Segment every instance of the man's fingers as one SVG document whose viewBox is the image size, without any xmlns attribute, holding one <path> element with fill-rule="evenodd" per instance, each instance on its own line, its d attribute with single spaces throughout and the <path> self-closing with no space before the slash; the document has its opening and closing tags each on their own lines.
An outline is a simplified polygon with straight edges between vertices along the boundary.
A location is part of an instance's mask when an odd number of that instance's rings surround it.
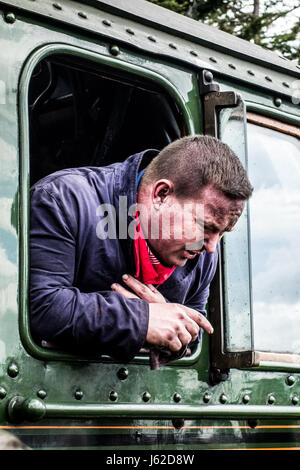
<svg viewBox="0 0 300 470">
<path fill-rule="evenodd" d="M 148 287 L 132 276 L 130 275 L 124 274 L 122 277 L 122 279 L 126 285 L 130 288 L 138 295 L 145 295 L 147 291 Z"/>
<path fill-rule="evenodd" d="M 207 333 L 212 334 L 214 330 L 211 324 L 204 315 L 197 311 L 191 308 L 184 306 L 182 306 L 185 311 L 200 327 L 204 329 Z"/>
<path fill-rule="evenodd" d="M 198 337 L 199 331 L 199 325 L 190 318 L 189 319 L 189 323 L 185 325 L 185 327 L 190 335 L 191 335 L 191 341 L 195 341 Z"/>
<path fill-rule="evenodd" d="M 172 351 L 176 352 L 180 351 L 183 345 L 178 337 L 174 337 L 172 340 L 166 341 L 162 344 L 164 346 Z"/>
<path fill-rule="evenodd" d="M 182 345 L 186 345 L 190 344 L 192 340 L 192 335 L 186 330 L 184 330 L 178 334 L 178 338 L 180 341 Z"/>
<path fill-rule="evenodd" d="M 147 284 L 147 286 L 153 293 L 157 293 L 158 292 L 156 288 L 151 284 Z"/>
<path fill-rule="evenodd" d="M 165 299 L 163 296 L 153 285 L 149 284 L 145 285 L 137 279 L 130 275 L 124 274 L 122 277 L 123 282 L 133 291 L 138 295 L 138 297 L 152 303 L 166 303 Z"/>
<path fill-rule="evenodd" d="M 125 297 L 129 299 L 135 298 L 139 298 L 139 297 L 126 289 L 122 286 L 116 283 L 115 283 L 111 285 L 111 288 L 112 290 L 121 294 Z"/>
<path fill-rule="evenodd" d="M 174 351 L 178 351 L 184 346 L 186 346 L 196 339 L 198 335 L 199 327 L 195 324 L 197 329 L 197 333 L 194 337 L 190 328 L 188 328 L 182 324 L 174 324 L 172 329 L 168 331 L 164 341 L 163 345 Z"/>
</svg>

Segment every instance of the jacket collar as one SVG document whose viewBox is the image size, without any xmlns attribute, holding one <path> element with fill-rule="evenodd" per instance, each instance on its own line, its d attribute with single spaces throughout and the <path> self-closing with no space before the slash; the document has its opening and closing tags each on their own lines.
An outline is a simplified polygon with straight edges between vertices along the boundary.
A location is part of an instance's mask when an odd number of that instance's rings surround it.
<svg viewBox="0 0 300 470">
<path fill-rule="evenodd" d="M 120 167 L 116 175 L 116 193 L 117 197 L 122 196 L 126 196 L 128 208 L 133 205 L 136 201 L 136 189 L 138 172 L 144 169 L 151 162 L 154 157 L 158 155 L 159 151 L 154 149 L 149 149 L 142 152 L 134 154 L 126 159 Z M 129 218 L 132 220 L 132 217 Z"/>
<path fill-rule="evenodd" d="M 129 214 L 129 210 L 136 202 L 136 189 L 138 172 L 145 168 L 159 152 L 158 150 L 150 149 L 133 155 L 129 157 L 121 164 L 117 164 L 115 175 L 114 199 L 117 219 L 117 225 L 126 226 L 128 230 L 129 225 L 134 220 L 133 215 Z M 127 263 L 129 268 L 129 274 L 134 274 L 135 270 L 135 266 L 133 252 L 133 240 L 129 236 L 127 230 L 127 235 L 126 239 L 119 239 L 119 243 L 123 250 L 124 255 L 127 259 Z M 126 196 L 126 212 L 119 209 L 120 196 Z M 121 216 L 123 220 L 120 220 Z"/>
</svg>

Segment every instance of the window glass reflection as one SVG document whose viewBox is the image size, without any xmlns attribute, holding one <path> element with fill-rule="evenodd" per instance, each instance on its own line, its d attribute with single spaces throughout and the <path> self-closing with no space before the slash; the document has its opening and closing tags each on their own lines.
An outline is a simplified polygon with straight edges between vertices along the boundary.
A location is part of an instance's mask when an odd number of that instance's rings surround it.
<svg viewBox="0 0 300 470">
<path fill-rule="evenodd" d="M 236 351 L 251 350 L 252 346 L 251 327 L 250 300 L 250 288 L 248 254 L 248 229 L 247 225 L 248 217 L 248 211 L 246 206 L 232 233 L 224 235 L 222 242 L 222 261 L 223 267 L 225 322 L 224 328 L 225 334 L 225 351 Z M 219 137 L 233 150 L 240 160 L 242 164 L 246 167 L 246 122 L 245 103 L 240 99 L 237 107 L 222 109 L 219 114 Z"/>
<path fill-rule="evenodd" d="M 252 269 L 252 285 L 254 333 L 254 346 L 256 350 L 296 353 L 300 354 L 300 141 L 295 137 L 267 128 L 248 123 L 248 148 L 249 154 L 248 169 L 251 182 L 255 190 L 250 202 Z"/>
</svg>

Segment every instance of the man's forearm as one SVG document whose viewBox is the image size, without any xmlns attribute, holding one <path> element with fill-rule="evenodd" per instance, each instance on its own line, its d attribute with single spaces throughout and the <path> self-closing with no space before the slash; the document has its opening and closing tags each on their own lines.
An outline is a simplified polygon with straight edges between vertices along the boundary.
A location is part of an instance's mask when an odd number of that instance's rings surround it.
<svg viewBox="0 0 300 470">
<path fill-rule="evenodd" d="M 148 303 L 140 299 L 127 299 L 119 294 L 110 291 L 102 292 L 82 293 L 76 288 L 57 287 L 52 289 L 34 289 L 34 279 L 32 282 L 30 299 L 31 321 L 31 326 L 34 337 L 56 343 L 73 349 L 87 352 L 92 351 L 98 354 L 107 354 L 126 362 L 132 359 L 144 344 L 148 326 Z"/>
</svg>

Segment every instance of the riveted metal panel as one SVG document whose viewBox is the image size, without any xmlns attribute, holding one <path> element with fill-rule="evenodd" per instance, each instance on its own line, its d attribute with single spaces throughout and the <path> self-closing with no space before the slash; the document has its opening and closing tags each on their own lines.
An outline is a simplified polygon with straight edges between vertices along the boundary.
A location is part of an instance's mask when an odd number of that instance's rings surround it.
<svg viewBox="0 0 300 470">
<path fill-rule="evenodd" d="M 205 24 L 174 12 L 167 9 L 163 9 L 156 5 L 149 5 L 143 0 L 109 0 L 83 0 L 83 3 L 94 6 L 105 11 L 121 15 L 121 16 L 139 21 L 146 25 L 168 32 L 176 36 L 188 39 L 192 42 L 201 44 L 212 50 L 218 50 L 233 56 L 239 56 L 250 62 L 257 63 L 269 63 L 269 68 L 285 69 L 298 74 L 296 63 L 291 63 L 284 58 L 266 49 Z M 145 9 L 147 13 L 145 16 Z"/>
<path fill-rule="evenodd" d="M 259 47 L 218 30 L 207 26 L 141 0 L 136 0 L 132 3 L 123 1 L 117 3 L 115 0 L 78 2 L 73 0 L 62 0 L 58 2 L 47 0 L 0 0 L 2 5 L 31 16 L 41 17 L 48 21 L 79 29 L 83 32 L 95 35 L 104 38 L 109 38 L 133 48 L 187 64 L 195 68 L 205 68 L 219 73 L 228 78 L 238 80 L 266 90 L 289 96 L 293 95 L 295 78 L 300 77 L 300 70 L 297 65 Z M 115 16 L 121 12 L 122 16 Z"/>
</svg>

